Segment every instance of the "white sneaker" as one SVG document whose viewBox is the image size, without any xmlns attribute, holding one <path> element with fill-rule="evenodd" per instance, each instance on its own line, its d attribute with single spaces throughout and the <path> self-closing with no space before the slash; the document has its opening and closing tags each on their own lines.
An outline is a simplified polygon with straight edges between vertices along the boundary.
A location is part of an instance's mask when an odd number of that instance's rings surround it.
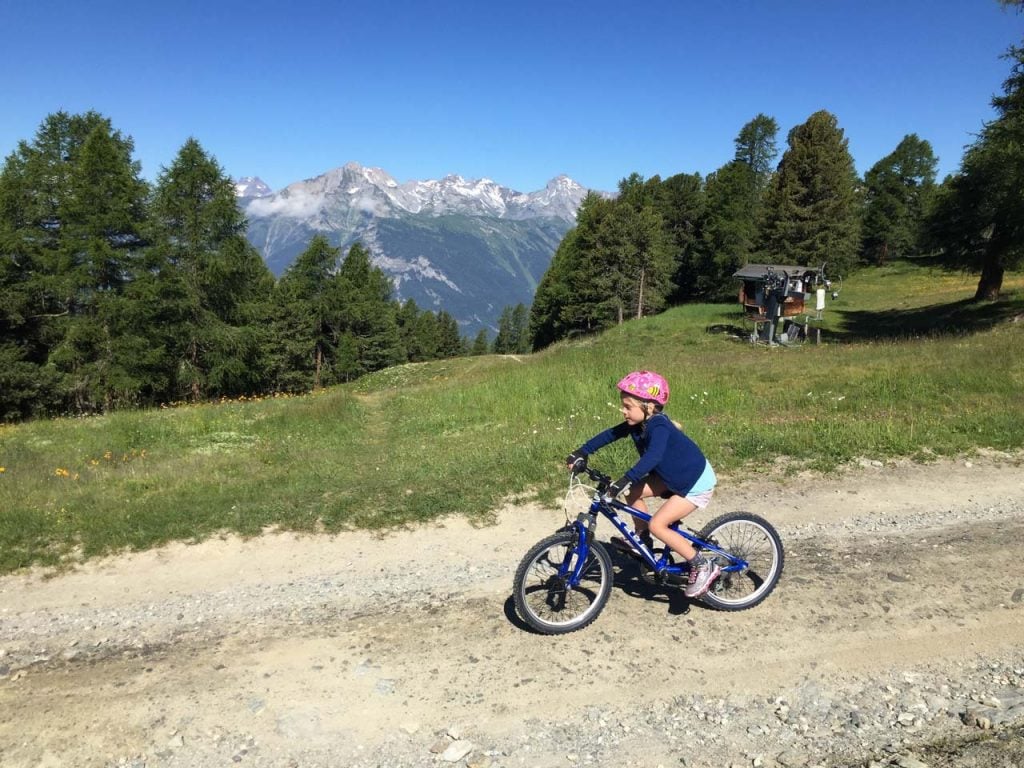
<svg viewBox="0 0 1024 768">
<path fill-rule="evenodd" d="M 714 581 L 721 574 L 721 569 L 719 565 L 702 558 L 690 566 L 688 585 L 683 593 L 690 598 L 698 598 L 704 595 L 709 589 Z"/>
</svg>

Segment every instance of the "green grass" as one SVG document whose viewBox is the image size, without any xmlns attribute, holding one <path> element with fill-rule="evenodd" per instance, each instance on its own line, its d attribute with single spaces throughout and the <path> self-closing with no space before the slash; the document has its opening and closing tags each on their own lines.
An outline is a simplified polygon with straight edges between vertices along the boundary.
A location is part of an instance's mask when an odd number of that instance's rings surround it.
<svg viewBox="0 0 1024 768">
<path fill-rule="evenodd" d="M 482 523 L 509 497 L 555 499 L 564 483 L 561 459 L 584 440 L 618 419 L 614 382 L 631 368 L 648 367 L 666 374 L 673 388 L 668 412 L 702 445 L 722 477 L 773 467 L 781 456 L 787 465 L 829 471 L 858 457 L 927 457 L 968 453 L 982 447 L 1015 452 L 1024 446 L 1024 321 L 1024 274 L 1006 277 L 1007 298 L 993 304 L 969 303 L 976 281 L 971 276 L 904 263 L 852 276 L 825 315 L 825 345 L 770 349 L 743 341 L 738 305 L 693 305 L 528 356 L 471 358 L 397 367 L 315 395 L 201 405 L 83 419 L 57 419 L 0 428 L 0 573 L 38 564 L 52 566 L 127 549 L 143 549 L 176 540 L 196 541 L 225 530 L 253 536 L 270 527 L 312 532 L 394 527 L 448 515 L 463 515 Z M 629 468 L 632 447 L 618 444 L 602 452 L 600 463 L 613 473 Z"/>
</svg>

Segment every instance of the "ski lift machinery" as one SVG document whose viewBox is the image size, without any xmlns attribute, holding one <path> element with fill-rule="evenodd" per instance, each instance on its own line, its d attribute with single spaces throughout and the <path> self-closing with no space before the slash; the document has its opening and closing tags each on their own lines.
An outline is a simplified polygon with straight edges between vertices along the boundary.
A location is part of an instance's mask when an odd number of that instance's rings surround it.
<svg viewBox="0 0 1024 768">
<path fill-rule="evenodd" d="M 821 329 L 817 323 L 822 319 L 827 295 L 837 300 L 843 279 L 827 277 L 825 263 L 817 268 L 791 265 L 749 264 L 736 271 L 732 277 L 740 280 L 739 301 L 743 308 L 745 320 L 751 324 L 750 342 L 770 345 L 790 345 L 804 341 L 812 337 L 815 343 L 820 343 Z"/>
</svg>

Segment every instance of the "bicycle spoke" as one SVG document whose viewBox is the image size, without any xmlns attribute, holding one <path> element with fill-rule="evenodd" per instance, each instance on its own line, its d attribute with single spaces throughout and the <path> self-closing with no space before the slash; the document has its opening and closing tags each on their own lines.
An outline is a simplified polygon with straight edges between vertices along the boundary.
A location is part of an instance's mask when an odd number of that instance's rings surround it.
<svg viewBox="0 0 1024 768">
<path fill-rule="evenodd" d="M 575 549 L 576 539 L 570 534 L 558 534 L 538 544 L 526 557 L 518 570 L 516 580 L 516 602 L 521 614 L 534 628 L 547 633 L 561 633 L 580 628 L 596 618 L 607 599 L 613 578 L 610 561 L 603 549 L 591 548 L 577 584 L 571 584 L 578 556 Z"/>
</svg>

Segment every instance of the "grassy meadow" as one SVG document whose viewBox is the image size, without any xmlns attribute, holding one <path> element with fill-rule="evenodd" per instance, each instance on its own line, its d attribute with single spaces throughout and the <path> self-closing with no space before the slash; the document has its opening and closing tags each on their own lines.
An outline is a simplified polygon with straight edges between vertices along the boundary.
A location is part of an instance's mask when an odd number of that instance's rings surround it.
<svg viewBox="0 0 1024 768">
<path fill-rule="evenodd" d="M 1024 273 L 1007 274 L 1004 299 L 995 303 L 972 303 L 977 277 L 907 262 L 851 276 L 824 314 L 824 344 L 772 349 L 747 343 L 738 304 L 686 306 L 524 357 L 487 356 L 399 366 L 339 387 L 300 397 L 267 398 L 0 426 L 0 573 L 35 565 L 56 566 L 122 550 L 148 548 L 172 541 L 196 541 L 225 530 L 253 536 L 270 527 L 311 532 L 387 528 L 457 513 L 484 523 L 509 497 L 555 500 L 566 482 L 561 460 L 575 446 L 618 419 L 614 381 L 633 368 L 654 368 L 668 377 L 673 389 L 668 411 L 701 444 L 726 484 L 730 476 L 784 463 L 826 472 L 857 458 L 915 457 L 921 460 L 988 448 L 1014 452 L 1024 447 Z M 627 469 L 633 458 L 630 445 L 607 448 L 594 463 L 614 474 Z"/>
</svg>

